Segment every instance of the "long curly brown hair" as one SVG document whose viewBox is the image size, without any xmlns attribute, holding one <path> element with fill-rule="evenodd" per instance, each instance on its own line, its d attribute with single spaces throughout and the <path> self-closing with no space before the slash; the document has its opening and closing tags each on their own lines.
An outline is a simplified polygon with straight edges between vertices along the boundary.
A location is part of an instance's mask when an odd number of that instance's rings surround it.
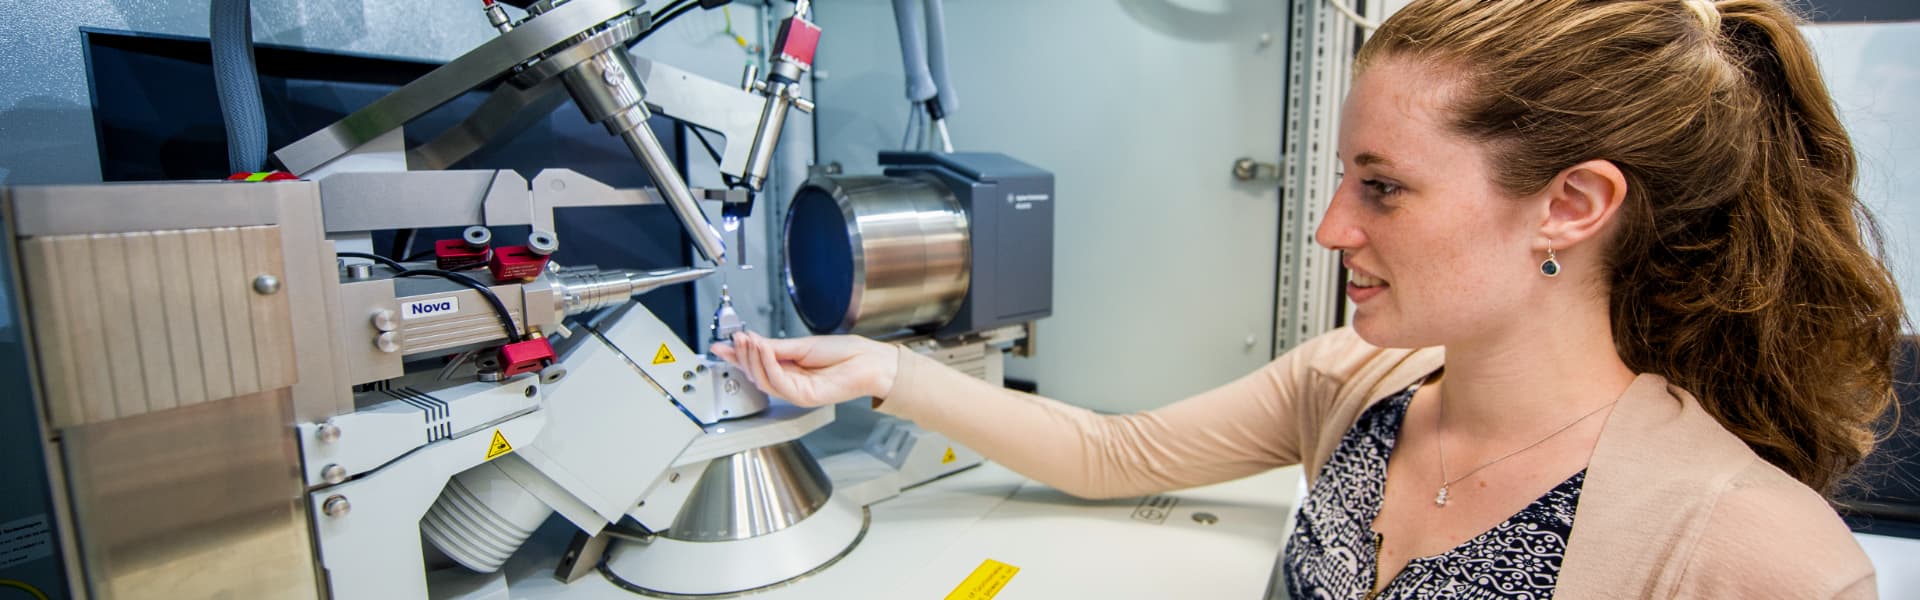
<svg viewBox="0 0 1920 600">
<path fill-rule="evenodd" d="M 1489 145 L 1498 184 L 1517 197 L 1539 191 L 1564 169 L 1588 159 L 1609 159 L 1627 175 L 1629 190 L 1608 260 L 1610 313 L 1618 352 L 1632 370 L 1660 374 L 1697 396 L 1705 410 L 1764 458 L 1814 489 L 1827 492 L 1873 448 L 1873 426 L 1892 401 L 1893 356 L 1904 315 L 1895 280 L 1882 262 L 1876 225 L 1854 193 L 1856 159 L 1794 12 L 1773 0 L 1418 0 L 1394 15 L 1364 44 L 1357 62 L 1360 70 L 1389 58 L 1422 60 L 1467 74 L 1451 109 L 1454 130 Z"/>
</svg>

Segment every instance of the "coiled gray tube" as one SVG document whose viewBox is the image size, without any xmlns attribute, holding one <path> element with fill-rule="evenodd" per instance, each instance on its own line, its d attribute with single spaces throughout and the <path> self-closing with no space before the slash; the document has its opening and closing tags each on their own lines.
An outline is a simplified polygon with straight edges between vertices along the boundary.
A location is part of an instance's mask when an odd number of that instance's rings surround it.
<svg viewBox="0 0 1920 600">
<path fill-rule="evenodd" d="M 214 0 L 211 8 L 209 34 L 215 83 L 227 136 L 229 169 L 234 172 L 250 172 L 259 170 L 265 166 L 268 142 L 265 115 L 254 59 L 251 29 L 250 0 Z"/>
</svg>

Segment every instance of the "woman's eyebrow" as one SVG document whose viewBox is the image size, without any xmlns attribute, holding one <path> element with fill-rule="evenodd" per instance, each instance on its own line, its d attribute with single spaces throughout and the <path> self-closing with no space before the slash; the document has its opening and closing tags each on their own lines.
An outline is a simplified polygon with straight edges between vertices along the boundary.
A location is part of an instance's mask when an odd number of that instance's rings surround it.
<svg viewBox="0 0 1920 600">
<path fill-rule="evenodd" d="M 1357 166 L 1365 166 L 1377 164 L 1382 166 L 1393 167 L 1393 162 L 1378 154 L 1371 152 L 1362 152 L 1355 157 L 1354 161 Z"/>
</svg>

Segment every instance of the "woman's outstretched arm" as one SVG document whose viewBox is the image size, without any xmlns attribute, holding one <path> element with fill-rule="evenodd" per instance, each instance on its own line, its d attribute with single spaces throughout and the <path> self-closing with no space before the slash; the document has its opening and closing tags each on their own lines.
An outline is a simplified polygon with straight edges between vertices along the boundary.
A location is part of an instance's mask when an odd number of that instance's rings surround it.
<svg viewBox="0 0 1920 600">
<path fill-rule="evenodd" d="M 942 433 L 1021 474 L 1074 495 L 1089 498 L 1124 497 L 1226 481 L 1301 461 L 1303 427 L 1319 426 L 1299 422 L 1295 396 L 1308 375 L 1305 357 L 1314 351 L 1312 341 L 1239 380 L 1152 411 L 1125 415 L 1105 415 L 1050 399 L 996 387 L 900 347 L 851 336 L 774 339 L 742 333 L 731 346 L 716 345 L 716 353 L 742 367 L 766 392 L 803 406 L 818 406 L 866 396 L 878 398 L 878 409 Z"/>
</svg>

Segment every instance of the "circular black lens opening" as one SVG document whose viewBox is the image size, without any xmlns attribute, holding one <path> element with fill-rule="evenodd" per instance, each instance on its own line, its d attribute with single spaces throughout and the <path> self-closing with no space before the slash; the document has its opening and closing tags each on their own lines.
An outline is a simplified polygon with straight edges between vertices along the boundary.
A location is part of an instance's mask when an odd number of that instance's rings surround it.
<svg viewBox="0 0 1920 600">
<path fill-rule="evenodd" d="M 838 332 L 849 309 L 853 293 L 854 271 L 853 247 L 846 218 L 832 195 L 815 188 L 805 188 L 791 204 L 786 238 L 791 295 L 798 311 L 814 333 Z"/>
</svg>

